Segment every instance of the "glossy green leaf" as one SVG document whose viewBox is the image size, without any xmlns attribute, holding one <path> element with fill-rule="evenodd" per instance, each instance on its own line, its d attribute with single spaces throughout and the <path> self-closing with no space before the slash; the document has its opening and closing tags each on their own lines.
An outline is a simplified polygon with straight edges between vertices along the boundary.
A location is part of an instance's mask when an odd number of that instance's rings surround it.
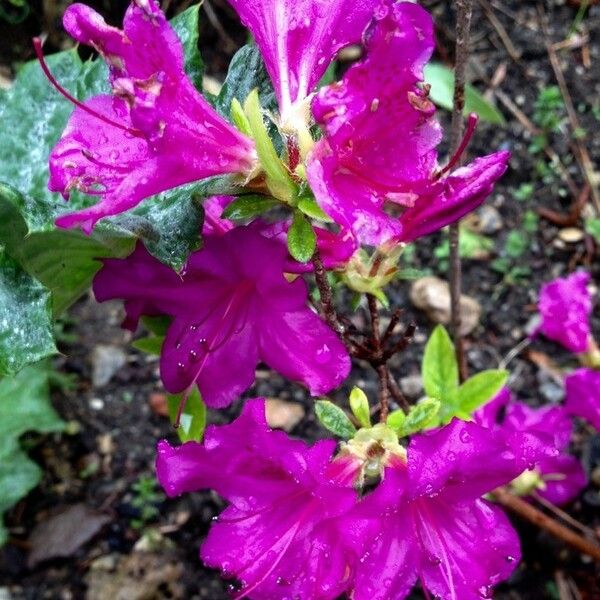
<svg viewBox="0 0 600 600">
<path fill-rule="evenodd" d="M 23 369 L 18 375 L 0 380 L 0 516 L 15 504 L 37 485 L 41 478 L 41 469 L 30 460 L 22 449 L 19 442 L 20 436 L 29 431 L 48 432 L 60 431 L 64 429 L 64 423 L 52 408 L 50 401 L 48 378 L 48 368 L 44 365 L 35 365 Z M 6 541 L 6 532 L 0 520 L 0 545 Z"/>
<path fill-rule="evenodd" d="M 137 339 L 131 342 L 131 346 L 136 349 L 147 354 L 154 356 L 160 356 L 161 351 L 164 340 L 164 338 L 157 336 L 149 336 Z"/>
<path fill-rule="evenodd" d="M 465 413 L 470 415 L 476 410 L 493 398 L 502 388 L 506 383 L 509 375 L 508 371 L 502 370 L 486 370 L 476 374 L 468 379 L 458 388 L 457 399 L 459 409 Z"/>
<path fill-rule="evenodd" d="M 183 443 L 190 441 L 202 441 L 206 424 L 207 413 L 206 406 L 203 401 L 198 389 L 195 385 L 186 400 L 184 408 L 181 414 L 180 422 L 177 428 L 177 432 L 180 439 Z M 178 414 L 179 408 L 183 398 L 183 394 L 167 395 L 168 411 L 171 422 L 175 424 Z"/>
<path fill-rule="evenodd" d="M 202 91 L 203 85 L 204 65 L 198 45 L 199 39 L 199 18 L 201 2 L 192 6 L 173 18 L 170 22 L 182 43 L 184 49 L 185 63 L 185 72 L 198 90 Z"/>
<path fill-rule="evenodd" d="M 370 408 L 368 399 L 364 391 L 357 387 L 354 387 L 351 392 L 349 398 L 350 407 L 354 415 L 361 426 L 367 428 L 371 427 Z"/>
<path fill-rule="evenodd" d="M 257 88 L 261 106 L 265 110 L 275 114 L 278 108 L 277 100 L 271 80 L 266 70 L 262 57 L 258 48 L 254 43 L 243 47 L 236 53 L 230 64 L 227 76 L 216 101 L 216 108 L 227 120 L 231 118 L 232 103 L 235 98 L 242 106 L 251 92 Z"/>
<path fill-rule="evenodd" d="M 410 408 L 408 415 L 401 410 L 393 411 L 388 417 L 386 422 L 388 426 L 392 428 L 399 437 L 405 437 L 411 435 L 429 427 L 436 423 L 436 418 L 440 410 L 441 405 L 440 401 L 432 398 L 427 398 Z"/>
<path fill-rule="evenodd" d="M 447 331 L 442 325 L 438 325 L 433 331 L 425 347 L 422 365 L 422 374 L 424 389 L 428 396 L 439 400 L 443 403 L 454 399 L 459 382 L 458 368 L 453 344 Z"/>
<path fill-rule="evenodd" d="M 302 212 L 295 210 L 292 224 L 288 232 L 287 242 L 289 251 L 292 257 L 298 261 L 304 263 L 308 262 L 313 256 L 316 246 L 316 235 L 311 224 L 306 218 Z"/>
<path fill-rule="evenodd" d="M 315 411 L 317 418 L 322 425 L 337 436 L 346 439 L 353 437 L 356 432 L 356 429 L 344 411 L 330 401 L 326 400 L 320 400 L 315 403 Z"/>
<path fill-rule="evenodd" d="M 27 273 L 0 248 L 0 375 L 14 374 L 25 366 L 55 353 L 56 349 L 53 339 L 53 331 L 51 315 L 51 301 L 49 291 Z"/>
<path fill-rule="evenodd" d="M 302 212 L 309 217 L 320 221 L 329 222 L 334 222 L 319 206 L 313 198 L 301 198 L 298 202 L 298 209 Z"/>
<path fill-rule="evenodd" d="M 424 73 L 425 82 L 431 85 L 430 94 L 429 94 L 432 101 L 439 106 L 448 110 L 452 110 L 453 106 L 454 82 L 454 74 L 452 70 L 442 64 L 436 63 L 430 63 L 425 66 Z M 501 112 L 492 104 L 485 99 L 473 86 L 467 84 L 465 94 L 465 114 L 476 113 L 481 119 L 493 124 L 502 125 L 506 123 L 505 119 Z"/>
<path fill-rule="evenodd" d="M 251 219 L 264 213 L 281 204 L 276 200 L 268 196 L 256 195 L 252 194 L 239 197 L 228 205 L 222 213 L 222 218 L 233 220 L 242 220 Z"/>
</svg>

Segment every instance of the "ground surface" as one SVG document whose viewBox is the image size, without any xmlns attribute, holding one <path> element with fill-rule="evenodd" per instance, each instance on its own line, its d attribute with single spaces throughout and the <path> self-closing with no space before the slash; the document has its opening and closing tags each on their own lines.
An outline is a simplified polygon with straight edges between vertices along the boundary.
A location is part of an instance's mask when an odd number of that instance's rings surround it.
<svg viewBox="0 0 600 600">
<path fill-rule="evenodd" d="M 149 496 L 148 504 L 160 509 L 159 516 L 149 519 L 145 531 L 134 527 L 140 515 L 133 484 L 153 476 L 154 445 L 162 437 L 175 437 L 167 419 L 160 414 L 162 389 L 157 374 L 157 363 L 127 346 L 131 338 L 118 327 L 122 315 L 118 304 L 98 305 L 88 297 L 72 308 L 67 331 L 74 338 L 63 341 L 57 368 L 76 377 L 75 390 L 54 392 L 55 405 L 64 418 L 79 424 L 75 434 L 36 440 L 32 454 L 45 470 L 44 482 L 6 517 L 12 540 L 0 553 L 0 597 L 27 598 L 197 598 L 218 600 L 229 596 L 217 573 L 204 569 L 197 557 L 199 544 L 223 503 L 213 494 L 196 494 L 174 502 Z M 487 203 L 498 211 L 492 215 L 498 226 L 488 234 L 493 246 L 484 260 L 464 260 L 464 291 L 482 304 L 481 323 L 468 338 L 468 359 L 473 371 L 494 367 L 526 335 L 541 282 L 581 266 L 590 267 L 597 284 L 600 280 L 598 249 L 587 235 L 573 243 L 557 224 L 541 218 L 536 226 L 527 215 L 544 207 L 565 215 L 584 181 L 572 152 L 570 131 L 564 108 L 558 108 L 563 124 L 548 139 L 574 182 L 572 191 L 554 164 L 545 170 L 546 155 L 529 150 L 533 138 L 522 116 L 533 120 L 539 90 L 555 84 L 535 3 L 513 0 L 490 3 L 495 25 L 481 5 L 475 2 L 472 77 L 482 92 L 496 86 L 508 101 L 495 100 L 508 121 L 505 129 L 481 124 L 470 150 L 474 155 L 504 146 L 513 152 L 510 170 Z M 600 598 L 597 570 L 573 551 L 530 526 L 515 520 L 523 539 L 524 561 L 509 583 L 499 588 L 496 598 L 516 600 Z M 596 165 L 600 163 L 600 124 L 598 111 L 600 92 L 600 6 L 591 7 L 581 23 L 582 44 L 558 52 L 585 136 L 582 140 Z M 81 502 L 109 518 L 99 534 L 69 557 L 28 566 L 29 536 L 35 525 L 64 507 Z M 538 354 L 523 353 L 511 363 L 511 388 L 523 399 L 533 404 L 559 401 L 563 393 L 546 365 L 548 355 L 563 367 L 573 363 L 571 357 L 554 345 L 539 341 L 533 345 Z M 0 22 L 0 53 L 7 78 L 17 62 L 31 56 L 27 39 L 43 28 L 51 30 L 50 42 L 56 49 L 65 43 L 57 25 L 60 4 L 32 2 L 32 14 L 22 25 L 10 26 Z M 215 0 L 210 4 L 227 37 L 209 23 L 203 26 L 202 46 L 210 74 L 222 77 L 229 56 L 246 37 L 231 11 Z M 310 400 L 300 388 L 285 387 L 281 378 L 261 371 L 251 395 L 277 396 L 304 405 L 308 418 L 292 432 L 310 440 L 325 434 L 313 420 Z M 405 320 L 413 318 L 420 324 L 415 344 L 394 362 L 394 374 L 399 380 L 418 374 L 422 345 L 432 324 L 421 313 L 409 308 Z M 109 345 L 125 354 L 126 362 L 105 386 L 92 386 L 92 356 L 98 345 Z M 551 42 L 565 41 L 578 10 L 568 3 L 547 1 L 541 5 L 548 18 Z M 598 478 L 567 510 L 587 526 L 600 530 Z M 443 275 L 443 258 L 439 258 L 440 235 L 419 242 L 409 266 Z M 447 2 L 428 1 L 438 24 L 439 60 L 451 61 L 451 54 L 440 51 L 452 45 L 453 14 Z M 600 467 L 600 438 L 581 426 L 574 437 L 574 446 L 589 473 Z M 525 241 L 521 254 L 510 259 L 505 274 L 490 269 L 492 260 L 507 256 L 507 238 L 517 230 Z M 376 390 L 373 372 L 359 364 L 353 378 L 374 394 Z M 96 6 L 117 23 L 125 2 L 95 2 Z M 409 283 L 397 284 L 390 295 L 394 305 L 407 305 Z M 226 413 L 209 415 L 212 422 L 227 421 L 239 411 L 239 403 Z M 559 595 L 556 581 L 572 581 L 572 596 Z M 359 326 L 367 319 L 360 309 L 352 318 Z M 600 317 L 593 322 L 596 335 L 600 335 Z M 581 230 L 582 220 L 575 218 L 572 226 Z M 171 2 L 170 13 L 181 7 L 181 3 Z M 513 269 L 524 265 L 530 269 L 522 273 Z M 505 31 L 512 45 L 501 38 Z M 139 552 L 140 544 L 151 552 Z"/>
</svg>

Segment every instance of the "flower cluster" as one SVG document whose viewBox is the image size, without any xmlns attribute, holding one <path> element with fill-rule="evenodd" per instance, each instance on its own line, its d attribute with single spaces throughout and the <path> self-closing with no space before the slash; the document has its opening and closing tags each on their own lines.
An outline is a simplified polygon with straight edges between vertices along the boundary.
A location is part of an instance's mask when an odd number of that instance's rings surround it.
<svg viewBox="0 0 600 600">
<path fill-rule="evenodd" d="M 363 465 L 356 455 L 343 450 L 335 457 L 333 441 L 318 442 L 312 447 L 289 438 L 285 433 L 267 429 L 263 399 L 246 401 L 242 415 L 230 425 L 209 427 L 203 444 L 191 442 L 175 448 L 164 442 L 159 443 L 157 466 L 159 480 L 170 496 L 201 489 L 214 489 L 230 503 L 212 527 L 200 553 L 205 563 L 237 579 L 240 587 L 237 597 L 333 600 L 346 590 L 355 599 L 398 600 L 406 597 L 417 580 L 438 597 L 465 600 L 491 598 L 492 586 L 507 577 L 515 568 L 520 557 L 519 539 L 502 511 L 480 497 L 513 479 L 538 458 L 540 449 L 525 435 L 492 435 L 481 425 L 455 420 L 445 428 L 415 437 L 406 450 L 399 445 L 391 451 L 381 482 L 373 492 L 361 498 L 353 486 Z"/>
<path fill-rule="evenodd" d="M 50 189 L 67 197 L 74 189 L 100 198 L 94 206 L 59 218 L 57 225 L 92 231 L 98 220 L 125 212 L 151 196 L 183 184 L 226 175 L 239 196 L 215 196 L 205 200 L 201 248 L 192 253 L 178 274 L 151 255 L 141 241 L 127 259 L 104 259 L 93 285 L 97 300 L 123 299 L 128 329 L 135 330 L 142 316 L 167 316 L 168 325 L 160 352 L 160 375 L 167 391 L 186 399 L 196 387 L 208 408 L 225 408 L 253 387 L 256 367 L 261 362 L 320 397 L 342 384 L 351 370 L 350 351 L 368 348 L 343 336 L 344 325 L 330 317 L 326 270 L 355 290 L 376 296 L 395 275 L 403 245 L 457 221 L 482 203 L 507 167 L 508 152 L 496 152 L 455 168 L 474 128 L 474 118 L 457 154 L 441 165 L 437 151 L 443 133 L 422 72 L 435 47 L 432 17 L 416 3 L 383 0 L 229 0 L 256 41 L 277 97 L 277 114 L 262 112 L 256 91 L 232 104 L 233 125 L 222 116 L 185 75 L 183 46 L 154 0 L 133 0 L 120 29 L 107 25 L 97 13 L 80 4 L 71 5 L 64 16 L 65 29 L 77 40 L 97 50 L 108 66 L 111 95 L 96 96 L 77 106 L 50 158 Z M 200 489 L 214 489 L 229 503 L 202 544 L 201 559 L 238 583 L 236 598 L 332 600 L 345 593 L 355 600 L 402 600 L 417 582 L 440 599 L 459 600 L 491 599 L 493 586 L 509 576 L 520 561 L 519 539 L 503 512 L 484 496 L 534 472 L 537 492 L 556 502 L 568 502 L 586 481 L 581 470 L 565 452 L 570 436 L 570 419 L 559 409 L 534 410 L 509 399 L 506 392 L 468 421 L 455 418 L 441 428 L 421 423 L 404 436 L 384 421 L 371 427 L 368 403 L 362 413 L 360 434 L 338 447 L 333 439 L 307 445 L 267 426 L 263 399 L 245 400 L 241 415 L 229 425 L 208 427 L 202 440 L 174 447 L 164 440 L 158 447 L 157 474 L 169 496 Z M 578 311 L 591 312 L 581 279 L 566 335 L 551 324 L 542 326 L 546 335 L 567 342 L 575 352 L 587 352 L 589 337 Z M 361 43 L 364 55 L 337 82 L 317 88 L 340 48 Z M 255 215 L 240 222 L 227 217 L 232 204 L 256 194 L 269 206 L 278 206 L 271 220 Z M 560 286 L 548 289 L 540 306 L 545 315 L 554 315 L 564 294 Z M 313 273 L 319 283 L 321 314 L 317 314 L 307 281 Z M 576 389 L 586 385 L 575 373 L 566 386 Z M 309 253 L 297 252 L 298 237 Z M 277 144 L 269 136 L 268 129 L 277 132 Z M 364 246 L 376 246 L 371 258 Z M 327 223 L 318 227 L 308 217 Z"/>
</svg>

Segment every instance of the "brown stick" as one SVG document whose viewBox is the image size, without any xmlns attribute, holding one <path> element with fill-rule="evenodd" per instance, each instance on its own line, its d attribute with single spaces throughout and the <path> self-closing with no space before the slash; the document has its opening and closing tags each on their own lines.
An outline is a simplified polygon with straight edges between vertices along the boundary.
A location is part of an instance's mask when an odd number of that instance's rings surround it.
<svg viewBox="0 0 600 600">
<path fill-rule="evenodd" d="M 385 364 L 381 364 L 376 367 L 379 379 L 379 397 L 381 409 L 380 412 L 380 422 L 385 423 L 386 420 L 389 413 L 389 396 L 388 379 L 389 379 L 387 366 Z"/>
<path fill-rule="evenodd" d="M 458 150 L 463 132 L 463 114 L 465 102 L 466 68 L 469 56 L 469 39 L 472 11 L 472 0 L 456 0 L 457 17 L 456 30 L 456 46 L 455 79 L 450 145 L 450 157 Z M 459 251 L 459 243 L 460 239 L 459 224 L 455 223 L 450 226 L 450 257 L 449 261 L 450 267 L 449 273 L 451 300 L 451 328 L 454 340 L 461 381 L 467 378 L 467 366 L 463 342 L 460 332 L 460 301 L 462 282 L 461 265 Z"/>
<path fill-rule="evenodd" d="M 322 315 L 328 324 L 338 335 L 345 343 L 345 329 L 339 320 L 333 302 L 333 293 L 330 285 L 320 256 L 316 249 L 312 261 L 316 283 L 320 294 L 320 302 Z"/>
<path fill-rule="evenodd" d="M 570 545 L 574 548 L 600 562 L 600 546 L 589 541 L 573 531 L 562 525 L 519 497 L 511 493 L 505 488 L 498 488 L 493 493 L 494 499 L 501 504 L 515 513 Z"/>
</svg>

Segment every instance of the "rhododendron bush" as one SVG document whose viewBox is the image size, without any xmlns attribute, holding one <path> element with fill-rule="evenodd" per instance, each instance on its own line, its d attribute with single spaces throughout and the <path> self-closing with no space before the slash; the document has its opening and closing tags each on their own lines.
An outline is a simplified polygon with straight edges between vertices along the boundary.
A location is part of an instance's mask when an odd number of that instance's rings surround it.
<svg viewBox="0 0 600 600">
<path fill-rule="evenodd" d="M 91 47 L 100 57 L 83 63 L 75 50 L 44 57 L 40 40 L 35 41 L 40 63 L 26 65 L 13 88 L 3 94 L 2 118 L 14 118 L 25 101 L 32 114 L 43 107 L 44 121 L 32 120 L 31 134 L 14 139 L 0 169 L 1 318 L 13 322 L 11 333 L 0 337 L 0 370 L 5 376 L 55 352 L 51 321 L 91 286 L 97 301 L 122 300 L 126 317 L 123 326 L 135 332 L 142 320 L 153 333 L 141 347 L 160 353 L 160 375 L 180 444 L 158 441 L 155 466 L 159 483 L 170 497 L 209 488 L 228 503 L 200 545 L 201 560 L 231 581 L 233 597 L 272 600 L 310 599 L 400 600 L 418 584 L 428 597 L 456 600 L 492 598 L 495 585 L 508 579 L 522 559 L 519 539 L 495 493 L 499 489 L 527 500 L 536 497 L 558 505 L 572 501 L 587 483 L 579 460 L 569 452 L 574 417 L 600 429 L 600 361 L 589 322 L 593 306 L 588 273 L 579 271 L 544 285 L 539 298 L 540 322 L 529 343 L 543 336 L 571 350 L 580 367 L 565 373 L 565 403 L 534 408 L 512 396 L 508 370 L 492 369 L 462 377 L 449 333 L 440 325 L 430 334 L 421 363 L 425 397 L 412 406 L 404 397 L 388 362 L 409 344 L 416 328 L 396 310 L 385 329 L 379 319 L 380 307 L 390 308 L 385 288 L 400 275 L 399 261 L 408 244 L 454 223 L 480 206 L 508 167 L 509 153 L 500 149 L 465 162 L 464 155 L 478 118 L 468 115 L 464 139 L 449 153 L 437 150 L 446 137 L 422 74 L 435 48 L 433 18 L 419 4 L 389 0 L 229 0 L 255 40 L 237 53 L 218 97 L 202 91 L 202 61 L 197 48 L 197 6 L 168 23 L 156 0 L 133 0 L 119 29 L 84 4 L 71 4 L 64 15 L 64 28 L 78 43 Z M 259 363 L 306 389 L 315 400 L 314 412 L 330 437 L 310 444 L 267 426 L 264 399 L 251 397 Z M 380 388 L 377 399 L 355 387 L 341 407 L 326 395 L 343 385 L 357 361 L 369 364 Z M 371 330 L 358 332 L 341 313 L 340 290 L 370 310 Z M 359 44 L 363 53 L 336 82 L 324 77 L 339 50 Z M 242 398 L 241 414 L 229 424 L 205 426 L 206 408 L 220 410 Z"/>
</svg>

